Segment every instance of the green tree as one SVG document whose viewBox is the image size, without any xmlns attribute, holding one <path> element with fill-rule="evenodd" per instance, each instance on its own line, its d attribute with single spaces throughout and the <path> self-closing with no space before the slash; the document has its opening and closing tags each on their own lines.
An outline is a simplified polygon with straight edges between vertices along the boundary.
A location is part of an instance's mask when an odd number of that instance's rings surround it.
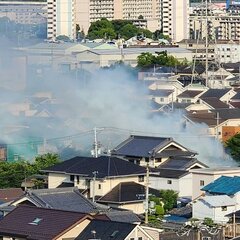
<svg viewBox="0 0 240 240">
<path fill-rule="evenodd" d="M 115 37 L 116 34 L 114 30 L 113 24 L 105 18 L 102 18 L 102 19 L 92 23 L 88 31 L 88 38 L 92 39 L 99 38 L 109 37 L 111 38 Z"/>
<path fill-rule="evenodd" d="M 129 39 L 137 35 L 139 30 L 135 25 L 131 24 L 127 24 L 121 28 L 119 32 L 122 37 L 127 40 L 128 39 Z"/>
<path fill-rule="evenodd" d="M 164 215 L 164 209 L 162 205 L 157 205 L 155 206 L 156 212 L 155 214 L 158 215 L 162 215 L 160 216 Z"/>
<path fill-rule="evenodd" d="M 112 24 L 115 31 L 117 35 L 119 34 L 120 35 L 120 29 L 124 27 L 125 25 L 130 24 L 132 25 L 132 21 L 128 20 L 112 20 Z M 119 36 L 120 37 L 122 36 Z"/>
<path fill-rule="evenodd" d="M 59 156 L 56 154 L 50 153 L 46 153 L 48 154 L 41 155 L 35 158 L 35 160 L 32 166 L 33 166 L 34 171 L 35 173 L 39 173 L 39 171 L 46 168 L 54 165 L 60 162 Z"/>
<path fill-rule="evenodd" d="M 178 193 L 173 190 L 160 190 L 160 194 L 162 201 L 164 205 L 163 206 L 165 211 L 168 211 L 174 208 L 175 206 L 176 208 L 177 203 Z"/>
<path fill-rule="evenodd" d="M 154 63 L 154 58 L 156 57 L 152 56 L 154 55 L 148 52 L 144 52 L 146 53 L 141 53 L 137 58 L 137 66 L 142 68 L 147 67 L 149 67 L 153 65 Z"/>
<path fill-rule="evenodd" d="M 231 155 L 235 160 L 240 161 L 240 133 L 239 133 L 235 135 L 228 140 L 226 142 L 226 146 L 228 150 L 229 150 Z"/>
</svg>

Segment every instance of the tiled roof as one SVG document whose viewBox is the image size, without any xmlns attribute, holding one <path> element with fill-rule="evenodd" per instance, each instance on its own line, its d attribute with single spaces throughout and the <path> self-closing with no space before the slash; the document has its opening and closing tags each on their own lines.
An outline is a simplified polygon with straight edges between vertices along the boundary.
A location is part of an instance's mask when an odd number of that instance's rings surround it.
<svg viewBox="0 0 240 240">
<path fill-rule="evenodd" d="M 222 97 L 232 89 L 210 89 L 202 95 L 201 96 L 200 98 L 202 99 L 205 98 L 214 97 L 220 99 Z"/>
<path fill-rule="evenodd" d="M 225 109 L 229 108 L 229 105 L 225 103 L 220 100 L 219 99 L 219 98 L 214 97 L 211 97 L 207 98 L 202 98 L 202 102 L 203 101 L 213 108 L 214 109 L 223 109 L 221 108 Z"/>
<path fill-rule="evenodd" d="M 143 185 L 133 182 L 122 182 L 124 183 L 120 183 L 116 186 L 113 189 L 98 200 L 100 202 L 107 202 L 124 203 L 128 202 L 141 201 L 145 200 L 145 192 L 146 187 Z M 156 196 L 160 196 L 160 191 L 152 188 L 149 188 L 149 193 L 154 195 Z"/>
<path fill-rule="evenodd" d="M 240 191 L 240 177 L 234 176 L 235 177 L 222 176 L 221 177 L 217 179 L 211 183 L 202 188 L 202 190 L 213 194 L 220 194 L 233 195 L 238 192 Z"/>
<path fill-rule="evenodd" d="M 172 138 L 151 137 L 145 136 L 139 136 L 131 135 L 130 137 L 115 148 L 113 149 L 112 154 L 117 155 L 127 156 L 144 157 L 149 157 L 153 155 L 155 151 L 155 149 L 158 149 L 164 146 L 173 141 Z"/>
<path fill-rule="evenodd" d="M 187 90 L 185 91 L 176 97 L 181 98 L 193 98 L 202 93 L 202 91 L 191 90 Z"/>
<path fill-rule="evenodd" d="M 156 169 L 152 169 L 152 172 L 155 172 L 153 176 L 155 177 L 166 178 L 178 179 L 188 174 L 190 172 L 183 170 L 170 169 L 162 168 L 158 169 L 154 168 Z M 156 174 L 157 172 L 158 174 L 158 175 Z"/>
<path fill-rule="evenodd" d="M 55 210 L 53 209 L 47 209 L 35 207 L 25 206 L 19 206 L 4 217 L 0 222 L 0 235 L 3 236 L 15 237 L 19 238 L 37 240 L 51 240 L 60 235 L 67 229 L 71 227 L 75 224 L 80 222 L 89 216 L 85 215 L 87 214 L 72 212 Z M 36 224 L 32 223 L 36 219 Z"/>
<path fill-rule="evenodd" d="M 128 223 L 116 222 L 100 220 L 92 220 L 84 230 L 80 234 L 75 240 L 82 240 L 97 239 L 108 240 L 106 239 L 119 240 L 125 240 L 125 239 L 132 231 L 137 225 L 132 224 Z"/>
<path fill-rule="evenodd" d="M 141 222 L 141 220 L 136 214 L 131 211 L 125 211 L 127 210 L 121 211 L 117 210 L 119 211 L 111 211 L 106 213 L 106 216 L 112 221 L 122 222 L 129 223 L 137 223 Z"/>
<path fill-rule="evenodd" d="M 173 90 L 169 89 L 165 89 L 159 90 L 160 89 L 156 90 L 149 90 L 149 95 L 151 95 L 155 97 L 166 97 L 172 94 L 173 92 Z"/>
<path fill-rule="evenodd" d="M 101 156 L 97 158 L 89 157 L 75 157 L 55 165 L 42 171 L 49 172 L 62 172 L 68 174 L 78 175 L 82 175 L 88 177 L 92 177 L 94 171 L 97 171 L 97 178 L 113 177 L 131 175 L 145 174 L 146 171 L 145 168 L 135 164 L 122 159 L 116 157 L 106 156 Z"/>
<path fill-rule="evenodd" d="M 208 204 L 213 207 L 229 206 L 233 206 L 237 203 L 234 201 L 235 200 L 231 198 L 227 195 L 217 195 L 213 196 L 205 196 L 198 200 Z"/>
<path fill-rule="evenodd" d="M 168 169 L 185 170 L 186 170 L 195 164 L 198 163 L 204 166 L 204 167 L 208 167 L 206 165 L 198 161 L 197 159 L 193 158 L 183 158 L 179 157 L 181 158 L 171 158 L 164 162 L 158 167 L 159 169 L 163 168 Z"/>
<path fill-rule="evenodd" d="M 232 97 L 231 100 L 231 101 L 234 100 L 240 100 L 240 92 L 236 92 L 238 93 Z"/>
<path fill-rule="evenodd" d="M 13 201 L 14 200 L 18 198 L 24 194 L 23 190 L 20 188 L 10 188 L 6 189 L 0 189 L 0 201 L 5 202 Z"/>
<path fill-rule="evenodd" d="M 68 188 L 45 189 L 34 190 L 30 190 L 26 193 L 26 197 L 32 202 L 35 203 L 36 206 L 46 208 L 52 208 L 62 210 L 72 211 L 86 213 L 94 213 L 102 211 L 107 210 L 107 207 L 103 206 L 101 207 L 98 205 L 92 202 L 82 195 L 77 188 L 68 187 Z"/>
</svg>

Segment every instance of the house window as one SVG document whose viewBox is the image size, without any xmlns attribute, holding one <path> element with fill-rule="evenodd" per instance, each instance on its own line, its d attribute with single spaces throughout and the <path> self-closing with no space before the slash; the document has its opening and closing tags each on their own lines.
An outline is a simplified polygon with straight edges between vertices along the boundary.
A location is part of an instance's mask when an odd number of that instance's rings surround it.
<svg viewBox="0 0 240 240">
<path fill-rule="evenodd" d="M 211 237 L 202 237 L 202 240 L 211 240 Z"/>
<path fill-rule="evenodd" d="M 79 184 L 79 176 L 77 176 L 77 184 Z"/>
<path fill-rule="evenodd" d="M 143 240 L 143 238 L 142 237 L 138 237 L 138 240 Z"/>
<path fill-rule="evenodd" d="M 223 206 L 221 207 L 222 211 L 227 211 L 227 206 Z"/>
<path fill-rule="evenodd" d="M 160 98 L 160 102 L 164 102 L 164 98 Z"/>
<path fill-rule="evenodd" d="M 70 175 L 70 181 L 74 182 L 74 175 Z"/>
<path fill-rule="evenodd" d="M 140 182 L 144 182 L 144 176 L 140 175 L 142 176 L 138 176 L 138 181 Z"/>
<path fill-rule="evenodd" d="M 204 180 L 200 180 L 200 186 L 204 186 L 205 185 Z"/>
<path fill-rule="evenodd" d="M 172 184 L 172 180 L 167 180 L 167 184 Z"/>
<path fill-rule="evenodd" d="M 101 184 L 98 184 L 98 189 L 101 189 Z"/>
</svg>

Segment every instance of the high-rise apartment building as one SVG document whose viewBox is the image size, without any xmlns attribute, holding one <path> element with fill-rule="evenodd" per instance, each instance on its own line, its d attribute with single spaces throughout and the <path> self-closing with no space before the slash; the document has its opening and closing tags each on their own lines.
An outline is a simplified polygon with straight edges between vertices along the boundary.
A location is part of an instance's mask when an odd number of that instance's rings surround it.
<svg viewBox="0 0 240 240">
<path fill-rule="evenodd" d="M 240 9 L 224 9 L 226 8 L 221 9 L 217 8 L 213 5 L 209 6 L 208 14 L 207 27 L 206 24 L 205 9 L 201 10 L 196 7 L 190 15 L 190 39 L 203 39 L 206 35 L 206 31 L 210 39 L 223 40 L 240 40 Z"/>
<path fill-rule="evenodd" d="M 75 27 L 77 23 L 82 31 L 87 32 L 91 24 L 91 23 L 101 19 L 102 18 L 106 18 L 110 20 L 118 19 L 131 20 L 138 25 L 137 19 L 140 27 L 142 18 L 147 29 L 154 31 L 162 28 L 163 32 L 175 41 L 179 41 L 189 36 L 189 26 L 188 22 L 189 8 L 189 0 L 48 0 L 48 34 L 49 38 L 55 37 L 59 35 L 66 35 L 73 39 L 75 35 Z"/>
<path fill-rule="evenodd" d="M 52 38 L 61 35 L 65 35 L 73 39 L 75 35 L 75 27 L 77 23 L 82 31 L 87 32 L 91 24 L 91 23 L 101 19 L 102 18 L 106 18 L 109 20 L 118 19 L 133 20 L 137 20 L 140 16 L 144 18 L 147 22 L 146 26 L 149 30 L 154 31 L 160 28 L 160 4 L 159 0 L 48 0 L 48 38 Z"/>
<path fill-rule="evenodd" d="M 73 0 L 47 0 L 48 10 L 48 28 L 47 30 L 48 38 L 55 38 L 56 36 L 63 35 L 68 36 L 72 40 L 75 36 L 75 18 L 74 13 L 75 9 L 75 1 Z"/>
<path fill-rule="evenodd" d="M 161 18 L 161 27 L 164 35 L 168 35 L 173 41 L 177 42 L 182 40 L 188 38 L 189 34 L 189 1 L 187 0 L 160 0 Z"/>
</svg>

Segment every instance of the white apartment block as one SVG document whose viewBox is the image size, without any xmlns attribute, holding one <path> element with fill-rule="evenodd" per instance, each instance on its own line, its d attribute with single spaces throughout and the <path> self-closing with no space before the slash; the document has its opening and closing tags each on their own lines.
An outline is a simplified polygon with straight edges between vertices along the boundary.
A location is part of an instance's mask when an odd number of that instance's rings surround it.
<svg viewBox="0 0 240 240">
<path fill-rule="evenodd" d="M 240 46 L 238 42 L 228 42 L 230 43 L 216 44 L 215 47 L 215 53 L 219 62 L 222 63 L 233 63 L 240 62 Z"/>
<path fill-rule="evenodd" d="M 73 0 L 47 0 L 48 12 L 48 38 L 52 39 L 60 35 L 64 35 L 69 37 L 71 39 L 75 38 L 75 18 L 74 13 L 75 1 Z"/>
<path fill-rule="evenodd" d="M 206 30 L 207 28 L 210 38 L 220 40 L 240 40 L 240 10 L 232 11 L 228 11 L 224 9 L 214 8 L 210 5 L 208 16 L 208 24 L 206 28 L 206 22 L 205 11 L 198 8 L 192 9 L 192 13 L 190 15 L 190 38 L 193 39 L 204 38 L 206 34 Z"/>
<path fill-rule="evenodd" d="M 187 0 L 160 0 L 161 18 L 161 22 L 163 33 L 164 34 L 169 36 L 175 42 L 177 42 L 188 38 L 189 34 L 189 1 Z"/>
<path fill-rule="evenodd" d="M 20 24 L 37 24 L 46 23 L 47 17 L 47 2 L 41 1 L 38 2 L 34 1 L 1 1 L 0 4 L 0 17 L 6 17 L 10 19 L 10 20 Z"/>
<path fill-rule="evenodd" d="M 48 0 L 48 38 L 52 38 L 61 35 L 65 35 L 74 38 L 75 34 L 75 27 L 77 23 L 82 31 L 87 32 L 91 24 L 91 23 L 101 19 L 102 18 L 107 18 L 108 20 L 119 19 L 132 20 L 136 21 L 141 15 L 146 21 L 146 26 L 149 30 L 154 31 L 160 28 L 160 4 L 159 0 L 68 0 Z"/>
</svg>

